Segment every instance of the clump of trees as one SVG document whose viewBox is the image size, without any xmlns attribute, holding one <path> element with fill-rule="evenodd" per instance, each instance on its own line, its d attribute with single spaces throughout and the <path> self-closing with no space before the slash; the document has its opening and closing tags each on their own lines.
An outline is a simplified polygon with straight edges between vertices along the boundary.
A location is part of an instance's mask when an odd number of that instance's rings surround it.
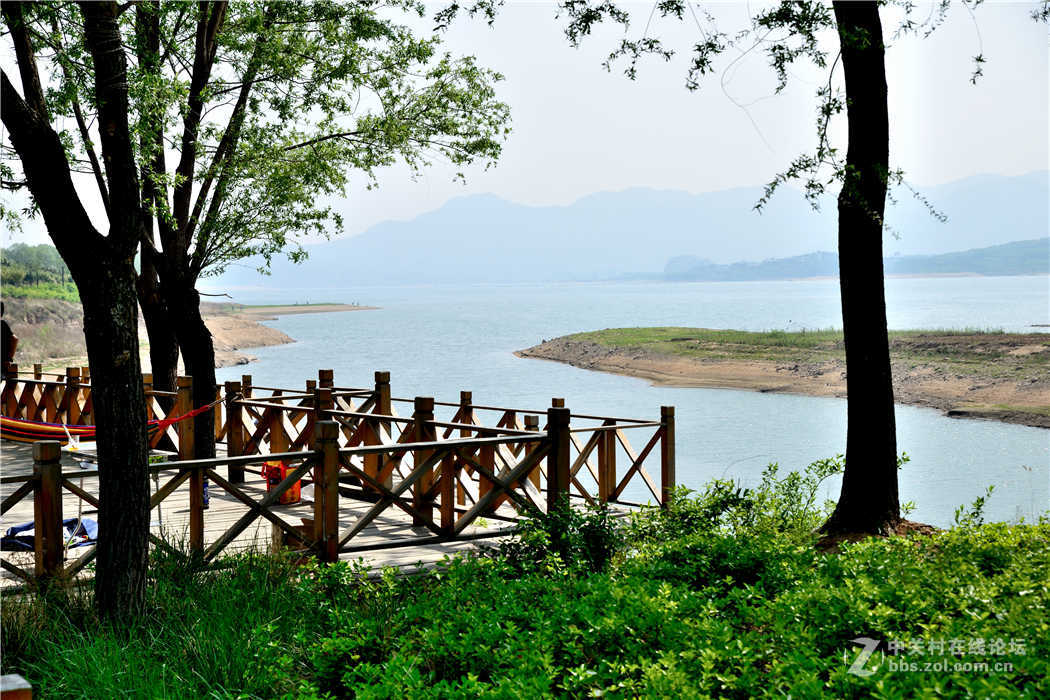
<svg viewBox="0 0 1050 700">
<path fill-rule="evenodd" d="M 44 244 L 32 246 L 22 243 L 17 243 L 7 248 L 0 248 L 0 275 L 5 285 L 38 285 L 47 283 L 62 284 L 73 282 L 68 268 L 56 249 L 52 246 Z"/>
</svg>

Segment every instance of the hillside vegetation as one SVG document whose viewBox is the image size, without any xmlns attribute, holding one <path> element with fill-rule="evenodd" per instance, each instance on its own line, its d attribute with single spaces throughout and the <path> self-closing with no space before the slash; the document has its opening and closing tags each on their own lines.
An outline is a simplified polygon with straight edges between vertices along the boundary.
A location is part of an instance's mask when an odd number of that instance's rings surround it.
<svg viewBox="0 0 1050 700">
<path fill-rule="evenodd" d="M 53 246 L 44 244 L 33 246 L 19 243 L 6 248 L 0 248 L 0 279 L 3 285 L 3 295 L 4 299 L 15 298 L 57 299 L 73 302 L 79 302 L 79 296 L 68 269 L 58 252 Z"/>
</svg>

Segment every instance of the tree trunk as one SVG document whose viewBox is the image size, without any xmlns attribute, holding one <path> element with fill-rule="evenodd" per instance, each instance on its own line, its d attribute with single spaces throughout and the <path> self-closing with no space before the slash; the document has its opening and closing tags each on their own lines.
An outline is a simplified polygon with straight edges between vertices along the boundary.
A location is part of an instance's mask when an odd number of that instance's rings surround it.
<svg viewBox="0 0 1050 700">
<path fill-rule="evenodd" d="M 147 441 L 144 400 L 138 352 L 134 252 L 145 231 L 146 218 L 139 202 L 127 121 L 126 68 L 117 25 L 118 9 L 114 3 L 90 3 L 80 6 L 85 19 L 85 40 L 94 62 L 99 113 L 99 128 L 112 205 L 109 235 L 104 237 L 94 228 L 73 185 L 65 149 L 52 126 L 38 77 L 32 44 L 22 19 L 22 3 L 3 3 L 3 14 L 14 42 L 25 98 L 18 94 L 4 70 L 0 72 L 0 116 L 22 164 L 29 189 L 59 253 L 66 262 L 80 292 L 84 313 L 84 332 L 91 369 L 99 467 L 99 537 L 94 600 L 101 617 L 125 621 L 140 612 L 144 604 L 148 551 L 149 489 L 147 475 Z"/>
<path fill-rule="evenodd" d="M 148 254 L 144 250 L 141 257 L 141 270 L 137 280 L 138 301 L 141 307 L 149 341 L 149 349 L 154 389 L 172 392 L 176 390 L 177 368 L 179 347 L 168 310 L 160 291 L 159 280 Z M 170 410 L 175 402 L 170 398 L 161 396 L 160 403 L 165 410 Z"/>
<path fill-rule="evenodd" d="M 135 271 L 130 259 L 112 262 L 101 255 L 75 274 L 84 310 L 84 331 L 91 370 L 99 466 L 99 536 L 95 582 L 95 606 L 103 616 L 125 620 L 141 612 L 145 596 L 148 560 L 149 504 L 146 415 L 138 347 Z"/>
<path fill-rule="evenodd" d="M 900 521 L 897 479 L 897 454 L 894 407 L 885 304 L 882 235 L 888 172 L 889 132 L 883 37 L 877 2 L 833 2 L 841 45 L 845 80 L 848 123 L 848 147 L 843 187 L 838 199 L 840 286 L 847 371 L 848 419 L 845 466 L 839 503 L 822 530 L 827 533 L 860 532 L 887 534 Z"/>
<path fill-rule="evenodd" d="M 183 359 L 186 374 L 193 378 L 193 406 L 197 408 L 211 404 L 216 398 L 215 356 L 212 336 L 200 313 L 200 297 L 192 282 L 178 280 L 172 285 L 165 285 L 165 294 L 174 322 L 174 327 Z M 195 457 L 201 459 L 215 457 L 214 413 L 213 409 L 203 412 L 194 419 Z"/>
</svg>

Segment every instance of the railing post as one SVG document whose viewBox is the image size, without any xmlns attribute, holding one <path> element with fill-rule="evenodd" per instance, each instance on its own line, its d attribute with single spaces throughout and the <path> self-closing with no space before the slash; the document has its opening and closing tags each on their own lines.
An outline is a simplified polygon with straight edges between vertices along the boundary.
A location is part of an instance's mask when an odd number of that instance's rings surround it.
<svg viewBox="0 0 1050 700">
<path fill-rule="evenodd" d="M 599 436 L 597 445 L 598 459 L 598 503 L 607 503 L 611 494 L 616 487 L 616 447 L 617 443 L 615 430 L 603 430 Z"/>
<path fill-rule="evenodd" d="M 34 363 L 33 368 L 33 375 L 35 380 L 42 380 L 43 371 L 41 363 Z"/>
<path fill-rule="evenodd" d="M 18 367 L 16 363 L 4 364 L 4 377 L 6 381 L 3 393 L 3 415 L 11 417 L 18 417 L 18 400 L 15 392 L 18 381 Z M 46 396 L 46 388 L 41 400 Z"/>
<path fill-rule="evenodd" d="M 373 412 L 384 416 L 388 416 L 392 415 L 392 406 L 390 382 L 390 372 L 386 371 L 378 371 L 374 373 L 375 387 L 375 407 Z M 380 428 L 386 431 L 387 435 L 392 437 L 392 423 L 387 420 L 381 420 L 380 424 Z"/>
<path fill-rule="evenodd" d="M 331 388 L 327 387 L 318 387 L 314 389 L 315 421 L 315 428 L 322 422 L 332 420 L 328 412 L 334 410 L 334 401 Z"/>
<path fill-rule="evenodd" d="M 526 415 L 524 418 L 524 427 L 526 431 L 535 432 L 539 432 L 539 417 L 536 415 Z M 541 472 L 538 465 L 530 471 L 528 478 L 538 491 L 541 484 Z M 536 443 L 526 443 L 524 447 L 524 456 L 528 457 L 537 447 Z"/>
<path fill-rule="evenodd" d="M 414 442 L 433 442 L 436 438 L 436 430 L 433 424 L 434 418 L 434 399 L 430 397 L 415 397 L 413 418 L 415 427 Z M 432 505 L 432 500 L 426 496 L 433 483 L 433 468 L 420 477 L 413 486 L 413 506 L 417 513 L 413 515 L 413 526 L 420 526 L 433 522 Z M 421 449 L 415 451 L 414 467 L 418 467 L 431 457 L 433 450 L 429 449 Z"/>
<path fill-rule="evenodd" d="M 79 401 L 80 385 L 80 367 L 67 367 L 65 381 L 65 418 L 64 422 L 69 425 L 75 425 L 79 424 L 80 420 L 81 409 Z"/>
<path fill-rule="evenodd" d="M 675 406 L 661 406 L 661 443 L 660 447 L 661 463 L 661 506 L 666 508 L 673 496 L 676 478 L 675 471 Z"/>
<path fill-rule="evenodd" d="M 16 674 L 4 674 L 0 679 L 0 700 L 33 700 L 33 690 L 32 685 L 21 676 Z"/>
<path fill-rule="evenodd" d="M 328 413 L 334 406 L 331 388 L 319 388 L 315 386 L 313 391 L 314 397 L 314 419 L 309 449 L 314 450 L 320 449 L 321 426 L 328 422 L 333 422 L 336 426 L 335 440 L 338 449 L 338 437 L 340 428 L 339 424 L 333 421 Z M 313 471 L 316 504 L 318 484 L 322 482 L 321 466 L 319 463 Z M 319 522 L 315 517 L 315 523 Z"/>
<path fill-rule="evenodd" d="M 459 422 L 463 424 L 472 424 L 474 416 L 472 401 L 472 391 L 461 391 L 460 394 Z M 457 485 L 456 490 L 456 501 L 458 505 L 465 506 L 466 502 L 466 491 L 462 485 Z M 460 428 L 459 437 L 465 439 L 471 437 L 473 431 L 466 428 Z M 469 467 L 464 466 L 468 474 L 471 473 Z"/>
<path fill-rule="evenodd" d="M 331 369 L 318 369 L 318 387 L 330 389 L 334 387 L 334 371 Z"/>
<path fill-rule="evenodd" d="M 179 438 L 178 454 L 179 460 L 186 460 L 193 459 L 194 451 L 194 421 L 188 419 L 176 422 L 176 431 Z M 177 380 L 177 390 L 175 410 L 175 416 L 181 416 L 192 411 L 192 401 L 193 381 L 192 377 L 179 376 Z"/>
<path fill-rule="evenodd" d="M 35 573 L 38 579 L 48 580 L 62 571 L 64 555 L 64 544 L 61 484 L 60 442 L 54 440 L 38 441 L 33 444 L 33 452 L 35 485 L 34 489 Z"/>
<path fill-rule="evenodd" d="M 79 369 L 81 370 L 80 375 L 82 383 L 90 383 L 90 366 L 83 366 Z"/>
<path fill-rule="evenodd" d="M 189 486 L 189 546 L 192 554 L 199 554 L 203 552 L 204 534 L 204 479 L 203 470 L 195 468 L 190 471 Z M 179 460 L 193 460 L 195 447 L 194 432 L 194 419 L 184 419 L 177 422 L 177 431 L 179 438 L 178 452 Z M 177 380 L 177 390 L 175 414 L 181 417 L 192 410 L 193 377 L 179 376 Z"/>
<path fill-rule="evenodd" d="M 319 466 L 315 471 L 314 498 L 314 537 L 319 557 L 322 561 L 331 562 L 338 560 L 339 532 L 339 492 L 338 488 L 339 464 L 338 424 L 333 421 L 318 421 L 317 449 L 323 452 Z"/>
<path fill-rule="evenodd" d="M 252 398 L 252 375 L 246 374 L 242 375 L 241 384 L 241 390 L 242 396 L 246 399 Z"/>
<path fill-rule="evenodd" d="M 280 407 L 266 410 L 270 411 L 269 442 L 269 450 L 271 454 L 289 451 L 289 443 L 288 436 L 284 428 L 284 415 L 283 402 L 274 401 L 273 404 Z M 283 396 L 283 391 L 279 389 L 274 391 L 273 398 L 277 399 Z"/>
<path fill-rule="evenodd" d="M 211 411 L 213 415 L 213 433 L 216 443 L 220 438 L 223 426 L 223 416 L 226 407 L 223 398 L 224 385 L 215 384 L 215 389 L 214 400 L 223 402 L 212 407 Z M 228 413 L 226 416 L 228 422 Z"/>
<path fill-rule="evenodd" d="M 232 457 L 243 455 L 244 438 L 242 408 L 238 403 L 241 392 L 241 386 L 239 382 L 233 381 L 227 381 L 224 386 L 227 421 L 227 455 Z M 244 483 L 244 468 L 229 466 L 229 476 L 231 483 Z"/>
<path fill-rule="evenodd" d="M 569 448 L 570 440 L 569 426 L 570 420 L 570 411 L 563 406 L 552 406 L 548 411 L 547 431 L 550 447 L 547 458 L 547 504 L 548 512 L 552 512 L 558 508 L 568 504 L 571 465 Z"/>
<path fill-rule="evenodd" d="M 147 420 L 152 420 L 158 417 L 154 414 L 152 397 L 153 385 L 153 373 L 142 373 L 143 390 L 146 406 L 147 416 Z"/>
</svg>

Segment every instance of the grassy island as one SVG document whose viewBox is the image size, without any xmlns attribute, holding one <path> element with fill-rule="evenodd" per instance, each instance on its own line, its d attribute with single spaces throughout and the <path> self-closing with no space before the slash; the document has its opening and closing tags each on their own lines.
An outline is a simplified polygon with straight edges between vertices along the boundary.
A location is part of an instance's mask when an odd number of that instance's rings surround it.
<svg viewBox="0 0 1050 700">
<path fill-rule="evenodd" d="M 841 330 L 816 330 L 755 332 L 679 327 L 605 329 L 560 337 L 519 352 L 519 356 L 555 360 L 581 367 L 648 378 L 658 383 L 683 386 L 723 387 L 829 396 L 846 396 L 845 358 Z M 1050 334 L 985 331 L 903 330 L 890 332 L 890 348 L 896 400 L 900 403 L 938 408 L 954 416 L 980 417 L 1050 428 Z"/>
</svg>

